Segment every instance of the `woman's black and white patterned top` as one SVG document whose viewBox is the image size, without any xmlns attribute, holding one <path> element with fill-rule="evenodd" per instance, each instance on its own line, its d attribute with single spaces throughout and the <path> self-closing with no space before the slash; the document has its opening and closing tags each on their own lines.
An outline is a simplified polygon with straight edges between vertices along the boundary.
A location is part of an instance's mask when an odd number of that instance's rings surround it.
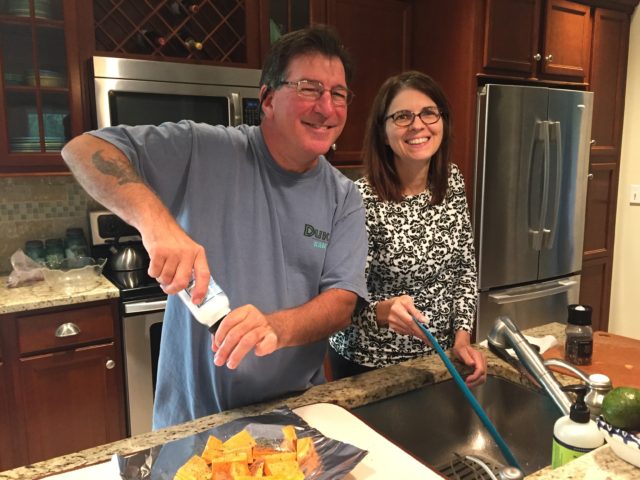
<svg viewBox="0 0 640 480">
<path fill-rule="evenodd" d="M 386 327 L 379 327 L 376 321 L 375 308 L 378 301 L 405 294 L 412 297 L 415 305 L 427 317 L 430 330 L 444 349 L 452 347 L 456 330 L 472 331 L 475 316 L 477 293 L 477 280 L 472 231 L 462 175 L 456 165 L 451 164 L 446 197 L 440 205 L 429 205 L 431 194 L 427 191 L 417 195 L 405 197 L 401 203 L 380 201 L 365 178 L 356 181 L 365 205 L 368 236 L 367 280 L 371 303 L 358 314 L 354 314 L 351 326 L 333 335 L 330 339 L 331 346 L 344 357 L 358 364 L 375 367 L 388 365 L 435 352 L 416 337 L 397 334 Z"/>
</svg>

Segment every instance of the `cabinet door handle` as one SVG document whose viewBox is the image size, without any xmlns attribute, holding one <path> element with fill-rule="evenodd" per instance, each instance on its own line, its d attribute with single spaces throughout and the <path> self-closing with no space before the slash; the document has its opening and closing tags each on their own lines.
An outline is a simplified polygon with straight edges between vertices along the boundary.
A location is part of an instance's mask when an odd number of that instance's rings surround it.
<svg viewBox="0 0 640 480">
<path fill-rule="evenodd" d="M 61 338 L 73 336 L 80 334 L 81 330 L 76 324 L 70 322 L 62 324 L 56 329 L 55 334 L 56 338 Z"/>
<path fill-rule="evenodd" d="M 552 54 L 548 54 L 550 55 L 545 56 L 545 61 L 548 62 L 552 62 L 553 58 L 553 55 Z"/>
<path fill-rule="evenodd" d="M 114 368 L 116 364 L 114 363 L 116 362 L 111 359 L 108 359 L 105 365 L 108 370 L 109 368 L 109 370 Z"/>
<path fill-rule="evenodd" d="M 540 61 L 542 57 L 540 53 L 536 53 L 533 57 L 534 60 L 536 61 Z"/>
<path fill-rule="evenodd" d="M 591 139 L 590 141 L 590 145 L 596 145 L 597 141 L 596 143 L 596 139 Z"/>
<path fill-rule="evenodd" d="M 589 173 L 587 176 L 588 180 L 592 180 L 594 178 L 594 174 L 593 173 Z"/>
</svg>

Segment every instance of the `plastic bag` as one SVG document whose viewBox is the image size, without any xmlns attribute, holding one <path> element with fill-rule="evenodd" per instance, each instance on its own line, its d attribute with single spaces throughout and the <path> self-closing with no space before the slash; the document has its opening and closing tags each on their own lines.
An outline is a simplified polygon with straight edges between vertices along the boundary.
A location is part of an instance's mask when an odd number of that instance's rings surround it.
<svg viewBox="0 0 640 480">
<path fill-rule="evenodd" d="M 26 255 L 22 249 L 19 249 L 13 253 L 10 260 L 13 269 L 8 278 L 7 285 L 10 288 L 32 285 L 34 283 L 45 280 L 42 270 L 43 266 Z"/>
</svg>

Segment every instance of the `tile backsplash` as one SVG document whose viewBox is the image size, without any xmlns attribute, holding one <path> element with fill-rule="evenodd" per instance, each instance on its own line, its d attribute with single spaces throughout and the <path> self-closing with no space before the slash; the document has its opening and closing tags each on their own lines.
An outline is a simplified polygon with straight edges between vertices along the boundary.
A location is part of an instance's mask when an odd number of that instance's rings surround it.
<svg viewBox="0 0 640 480">
<path fill-rule="evenodd" d="M 24 249 L 24 242 L 31 239 L 63 238 L 68 227 L 81 227 L 88 239 L 88 211 L 101 208 L 99 204 L 88 196 L 71 175 L 57 175 L 55 176 L 30 176 L 0 177 L 0 274 L 5 275 L 11 272 L 10 256 L 19 248 Z"/>
</svg>

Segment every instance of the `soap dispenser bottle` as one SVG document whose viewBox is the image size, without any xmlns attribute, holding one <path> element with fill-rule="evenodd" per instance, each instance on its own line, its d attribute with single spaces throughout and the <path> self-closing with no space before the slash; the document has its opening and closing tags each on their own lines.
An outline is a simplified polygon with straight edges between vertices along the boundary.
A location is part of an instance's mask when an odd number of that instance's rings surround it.
<svg viewBox="0 0 640 480">
<path fill-rule="evenodd" d="M 554 425 L 552 452 L 552 468 L 557 468 L 604 444 L 604 439 L 595 422 L 590 419 L 590 412 L 585 402 L 584 398 L 587 393 L 587 387 L 583 385 L 572 385 L 563 387 L 563 391 L 576 393 L 576 399 L 570 409 L 570 414 L 559 418 Z"/>
</svg>

